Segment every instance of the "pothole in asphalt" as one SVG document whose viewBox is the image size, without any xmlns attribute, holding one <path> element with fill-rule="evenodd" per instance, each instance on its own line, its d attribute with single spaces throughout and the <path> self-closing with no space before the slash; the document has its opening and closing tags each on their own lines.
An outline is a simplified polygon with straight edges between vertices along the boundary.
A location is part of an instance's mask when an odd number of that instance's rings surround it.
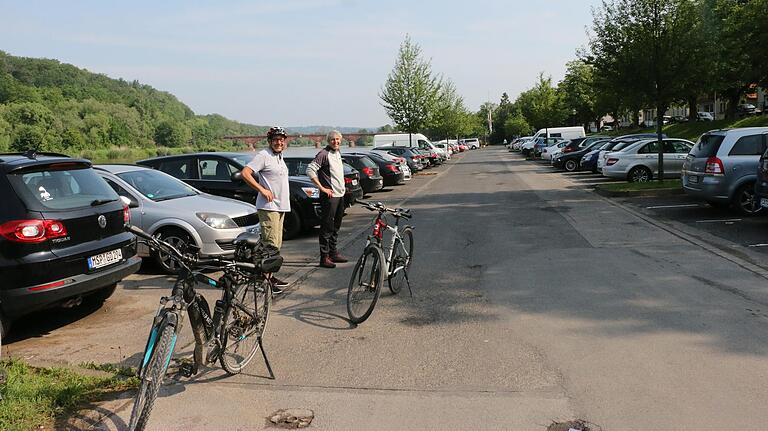
<svg viewBox="0 0 768 431">
<path fill-rule="evenodd" d="M 314 411 L 307 409 L 302 409 L 292 408 L 290 409 L 281 409 L 275 412 L 268 418 L 269 422 L 277 428 L 292 429 L 305 428 L 309 426 L 314 418 Z"/>
<path fill-rule="evenodd" d="M 548 425 L 547 431 L 602 431 L 602 429 L 598 426 L 589 422 L 580 419 L 578 420 L 562 422 L 553 422 L 549 427 Z"/>
</svg>

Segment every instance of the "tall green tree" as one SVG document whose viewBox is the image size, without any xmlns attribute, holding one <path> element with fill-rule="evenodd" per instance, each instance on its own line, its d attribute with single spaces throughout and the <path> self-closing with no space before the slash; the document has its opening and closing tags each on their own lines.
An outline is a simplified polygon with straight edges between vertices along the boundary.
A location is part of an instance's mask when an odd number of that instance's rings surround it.
<svg viewBox="0 0 768 431">
<path fill-rule="evenodd" d="M 379 96 L 387 114 L 398 128 L 405 132 L 418 132 L 430 125 L 436 112 L 436 106 L 439 100 L 441 87 L 441 78 L 433 74 L 430 61 L 423 59 L 420 46 L 411 40 L 410 36 L 406 35 L 405 39 L 400 46 L 394 68 L 389 74 Z"/>
<path fill-rule="evenodd" d="M 567 119 L 569 114 L 564 106 L 561 93 L 553 86 L 551 77 L 546 77 L 541 72 L 534 87 L 521 93 L 515 101 L 515 105 L 520 111 L 530 125 L 537 129 L 552 127 L 562 126 Z"/>
</svg>

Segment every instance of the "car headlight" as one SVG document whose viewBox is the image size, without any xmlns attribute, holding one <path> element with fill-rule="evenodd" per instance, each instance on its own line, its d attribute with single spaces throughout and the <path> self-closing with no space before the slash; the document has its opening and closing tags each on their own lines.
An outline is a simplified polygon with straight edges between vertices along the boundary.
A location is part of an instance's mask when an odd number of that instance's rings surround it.
<svg viewBox="0 0 768 431">
<path fill-rule="evenodd" d="M 196 214 L 196 216 L 205 223 L 211 227 L 215 229 L 227 229 L 238 228 L 238 225 L 229 217 L 222 214 L 201 212 Z"/>
<path fill-rule="evenodd" d="M 302 187 L 302 191 L 310 198 L 319 198 L 320 196 L 320 192 L 318 188 L 314 187 Z"/>
</svg>

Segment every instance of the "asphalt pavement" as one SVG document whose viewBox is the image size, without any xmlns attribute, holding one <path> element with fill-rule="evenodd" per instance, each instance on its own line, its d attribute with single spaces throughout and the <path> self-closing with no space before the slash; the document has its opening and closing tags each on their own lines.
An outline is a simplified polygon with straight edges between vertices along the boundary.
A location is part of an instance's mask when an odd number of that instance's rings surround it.
<svg viewBox="0 0 768 431">
<path fill-rule="evenodd" d="M 264 342 L 277 378 L 271 381 L 258 357 L 244 373 L 230 378 L 214 367 L 191 379 L 171 376 L 161 392 L 150 422 L 151 430 L 268 429 L 270 417 L 280 409 L 305 409 L 315 415 L 308 429 L 327 430 L 459 429 L 466 430 L 545 430 L 554 422 L 582 419 L 600 430 L 712 430 L 761 429 L 767 421 L 768 351 L 768 281 L 757 252 L 721 236 L 715 240 L 699 226 L 662 218 L 647 205 L 608 199 L 592 193 L 585 178 L 553 172 L 548 166 L 528 162 L 500 147 L 462 153 L 453 161 L 388 192 L 373 194 L 372 199 L 413 208 L 415 232 L 415 257 L 411 274 L 413 297 L 406 290 L 395 296 L 385 290 L 370 320 L 356 327 L 346 320 L 346 288 L 353 262 L 331 270 L 317 268 L 316 234 L 285 243 L 286 276 L 295 283 L 275 305 Z M 15 338 L 5 351 L 32 361 L 113 362 L 136 364 L 159 296 L 169 289 L 168 278 L 146 269 L 128 279 L 104 307 L 45 322 Z M 100 404 L 80 416 L 79 429 L 125 429 L 133 396 L 128 393 Z M 353 206 L 344 222 L 344 254 L 354 258 L 360 253 L 372 214 Z M 189 336 L 178 353 L 182 357 L 190 352 Z"/>
</svg>

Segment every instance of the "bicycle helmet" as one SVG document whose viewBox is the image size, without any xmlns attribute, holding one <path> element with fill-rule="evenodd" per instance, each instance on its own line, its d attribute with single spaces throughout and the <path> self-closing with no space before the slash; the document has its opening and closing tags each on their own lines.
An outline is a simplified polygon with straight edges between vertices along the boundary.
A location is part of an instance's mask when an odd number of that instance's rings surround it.
<svg viewBox="0 0 768 431">
<path fill-rule="evenodd" d="M 287 139 L 287 133 L 282 127 L 276 126 L 270 128 L 267 134 L 267 136 L 268 140 L 272 140 L 274 137 L 278 136 L 282 136 Z"/>
</svg>

